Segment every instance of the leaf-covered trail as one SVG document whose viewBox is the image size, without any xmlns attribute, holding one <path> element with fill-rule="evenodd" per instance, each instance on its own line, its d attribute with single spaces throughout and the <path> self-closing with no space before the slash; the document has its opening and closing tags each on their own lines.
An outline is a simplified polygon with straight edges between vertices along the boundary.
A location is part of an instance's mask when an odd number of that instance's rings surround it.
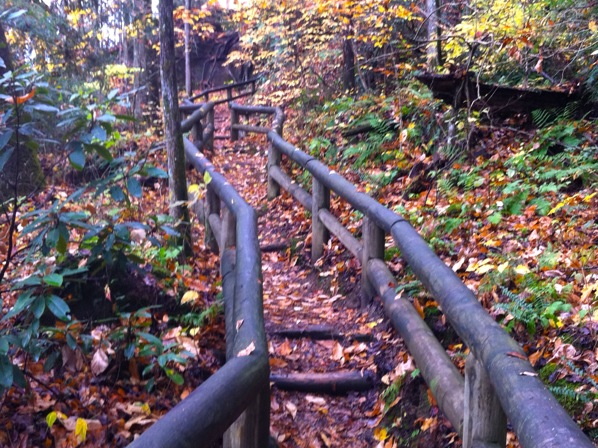
<svg viewBox="0 0 598 448">
<path fill-rule="evenodd" d="M 217 168 L 258 212 L 260 246 L 264 249 L 262 255 L 264 307 L 272 373 L 352 371 L 374 376 L 376 387 L 366 392 L 351 392 L 345 395 L 315 394 L 283 391 L 272 385 L 271 404 L 271 432 L 281 447 L 374 447 L 385 437 L 376 428 L 384 413 L 384 404 L 379 395 L 394 378 L 415 369 L 403 346 L 382 316 L 380 308 L 375 305 L 366 311 L 359 310 L 359 264 L 342 249 L 339 242 L 333 238 L 323 256 L 314 266 L 310 259 L 310 217 L 286 192 L 271 202 L 266 199 L 266 144 L 263 137 L 249 137 L 233 145 L 228 142 L 209 156 Z M 280 329 L 300 329 L 314 325 L 329 325 L 343 334 L 371 334 L 370 342 L 361 342 L 349 339 L 337 340 L 288 339 L 275 334 Z"/>
</svg>

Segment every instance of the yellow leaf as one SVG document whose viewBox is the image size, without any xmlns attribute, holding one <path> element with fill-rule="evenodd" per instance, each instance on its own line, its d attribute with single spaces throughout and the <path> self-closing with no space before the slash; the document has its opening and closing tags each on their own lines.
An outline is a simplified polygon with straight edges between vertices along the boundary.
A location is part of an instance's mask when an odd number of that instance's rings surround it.
<svg viewBox="0 0 598 448">
<path fill-rule="evenodd" d="M 77 418 L 75 430 L 75 435 L 78 437 L 81 442 L 84 442 L 86 438 L 87 430 L 87 424 L 86 420 L 81 418 Z"/>
<path fill-rule="evenodd" d="M 379 427 L 374 430 L 374 438 L 379 441 L 383 441 L 387 439 L 388 437 L 388 433 L 387 429 L 382 427 Z"/>
<path fill-rule="evenodd" d="M 207 186 L 210 183 L 212 179 L 211 176 L 208 171 L 205 171 L 203 177 L 204 182 Z"/>
<path fill-rule="evenodd" d="M 486 264 L 482 266 L 481 266 L 475 270 L 476 273 L 480 275 L 484 274 L 496 268 L 496 266 L 492 264 Z"/>
<path fill-rule="evenodd" d="M 588 27 L 591 31 L 595 32 L 598 31 L 598 25 L 596 21 L 590 21 L 588 25 Z"/>
<path fill-rule="evenodd" d="M 51 411 L 46 417 L 46 422 L 48 427 L 51 428 L 52 428 L 53 425 L 58 417 L 56 411 Z"/>
<path fill-rule="evenodd" d="M 183 296 L 181 300 L 181 304 L 183 304 L 196 301 L 199 297 L 199 295 L 196 291 L 188 290 Z"/>
<path fill-rule="evenodd" d="M 530 270 L 526 265 L 520 264 L 515 269 L 515 273 L 517 273 L 519 275 L 524 275 L 530 272 Z"/>
<path fill-rule="evenodd" d="M 188 193 L 193 194 L 197 193 L 198 192 L 200 188 L 198 184 L 190 184 L 188 188 Z"/>
<path fill-rule="evenodd" d="M 504 272 L 509 266 L 509 264 L 510 263 L 506 262 L 498 266 L 497 271 L 500 273 Z"/>
</svg>

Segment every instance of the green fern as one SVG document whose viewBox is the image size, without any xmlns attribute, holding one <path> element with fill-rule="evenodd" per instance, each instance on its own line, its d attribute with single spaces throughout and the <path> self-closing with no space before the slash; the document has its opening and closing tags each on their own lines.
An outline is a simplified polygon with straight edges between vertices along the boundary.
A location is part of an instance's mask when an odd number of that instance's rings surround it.
<svg viewBox="0 0 598 448">
<path fill-rule="evenodd" d="M 563 107 L 544 109 L 537 109 L 532 111 L 532 120 L 535 126 L 539 128 L 543 128 L 556 123 L 573 119 L 579 108 L 579 104 L 576 102 L 572 102 Z"/>
</svg>

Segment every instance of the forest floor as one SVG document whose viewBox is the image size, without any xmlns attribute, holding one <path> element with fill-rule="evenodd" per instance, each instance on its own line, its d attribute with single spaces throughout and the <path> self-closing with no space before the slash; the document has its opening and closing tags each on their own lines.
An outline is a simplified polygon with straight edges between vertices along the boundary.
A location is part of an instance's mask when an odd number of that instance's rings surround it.
<svg viewBox="0 0 598 448">
<path fill-rule="evenodd" d="M 265 171 L 268 144 L 263 136 L 246 136 L 238 142 L 217 140 L 215 153 L 206 155 L 257 212 L 262 261 L 265 318 L 272 374 L 355 372 L 374 378 L 372 390 L 342 394 L 322 394 L 285 391 L 271 386 L 271 434 L 281 448 L 376 447 L 460 447 L 460 440 L 440 411 L 400 338 L 385 319 L 378 298 L 365 308 L 360 308 L 360 266 L 333 236 L 327 244 L 323 256 L 314 264 L 311 260 L 311 216 L 286 193 L 268 202 Z M 593 305 L 598 289 L 595 261 L 598 213 L 598 200 L 593 189 L 578 181 L 568 188 L 546 193 L 550 213 L 537 214 L 538 203 L 524 203 L 517 213 L 503 213 L 498 222 L 489 222 L 496 214 L 496 204 L 508 201 L 509 182 L 502 173 L 532 137 L 519 138 L 514 130 L 496 128 L 483 142 L 488 153 L 484 160 L 467 160 L 453 167 L 454 184 L 468 186 L 442 193 L 432 186 L 407 200 L 402 195 L 411 180 L 407 175 L 382 188 L 373 187 L 352 169 L 339 170 L 344 176 L 388 206 L 407 216 L 446 262 L 480 298 L 493 317 L 502 322 L 528 353 L 531 362 L 571 414 L 596 439 L 598 416 L 596 401 L 598 316 Z M 85 351 L 59 340 L 61 365 L 46 369 L 43 360 L 17 359 L 27 369 L 29 387 L 13 387 L 3 395 L 0 410 L 0 446 L 124 446 L 215 372 L 224 362 L 223 315 L 211 312 L 191 333 L 173 299 L 193 290 L 191 311 L 218 310 L 218 258 L 203 245 L 203 227 L 194 223 L 194 258 L 178 268 L 173 258 L 163 263 L 171 276 L 159 282 L 170 302 L 138 320 L 166 343 L 176 342 L 195 355 L 188 364 L 175 366 L 185 382 L 177 385 L 157 369 L 150 372 L 156 387 L 148 393 L 148 377 L 142 373 L 150 357 L 122 358 L 123 347 L 111 336 L 126 324 L 117 319 L 92 327 L 84 322 L 72 330 L 80 345 L 82 333 L 90 333 L 90 347 Z M 408 294 L 458 367 L 462 369 L 467 352 L 431 297 L 415 281 L 388 240 L 386 260 L 404 293 Z M 66 198 L 84 179 L 52 178 L 57 163 L 50 154 L 41 156 L 51 186 L 33 199 L 33 208 L 47 207 L 57 199 Z M 168 197 L 164 179 L 144 188 L 143 197 L 134 201 L 134 219 L 142 221 L 159 210 L 166 213 Z M 278 333 L 284 329 L 298 330 L 325 325 L 348 337 L 335 339 L 285 338 Z M 348 229 L 358 231 L 361 217 L 333 196 L 330 207 Z M 104 370 L 94 373 L 93 362 L 102 347 L 107 347 Z M 157 166 L 166 167 L 163 151 L 156 151 L 149 160 Z M 84 205 L 100 214 L 109 212 L 99 198 L 96 204 Z M 217 134 L 226 133 L 227 119 L 217 115 Z M 393 161 L 375 167 L 379 173 L 393 169 Z M 188 182 L 200 184 L 203 180 L 190 170 Z M 156 279 L 149 274 L 133 284 L 153 283 Z M 3 296 L 5 312 L 14 302 L 14 297 Z M 425 159 L 414 150 L 408 163 Z M 301 175 L 285 164 L 284 168 L 301 182 Z M 560 301 L 570 303 L 570 307 L 549 308 Z M 85 420 L 85 433 L 82 439 L 79 420 Z M 510 433 L 509 448 L 518 446 Z M 139 146 L 149 146 L 153 141 L 141 141 Z M 136 296 L 144 296 L 148 289 L 141 289 Z"/>
</svg>

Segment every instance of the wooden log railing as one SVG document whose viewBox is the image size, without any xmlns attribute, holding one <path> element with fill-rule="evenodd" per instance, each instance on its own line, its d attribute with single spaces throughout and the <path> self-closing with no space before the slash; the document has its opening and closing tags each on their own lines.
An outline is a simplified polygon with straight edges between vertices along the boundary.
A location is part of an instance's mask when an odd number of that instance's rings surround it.
<svg viewBox="0 0 598 448">
<path fill-rule="evenodd" d="M 187 100 L 192 103 L 198 99 L 203 98 L 204 102 L 209 102 L 209 96 L 214 93 L 226 91 L 226 98 L 214 101 L 215 104 L 220 104 L 233 101 L 240 98 L 254 94 L 256 90 L 256 84 L 259 78 L 257 76 L 246 81 L 214 87 L 212 88 L 206 89 L 191 97 Z M 249 91 L 244 89 L 249 86 Z"/>
<path fill-rule="evenodd" d="M 201 124 L 202 118 L 213 120 L 214 103 L 209 102 L 204 104 L 181 124 L 184 132 L 194 129 L 202 136 L 193 143 L 184 137 L 186 160 L 202 174 L 208 173 L 210 180 L 207 186 L 206 198 L 194 208 L 206 226 L 206 238 L 211 247 L 220 252 L 222 284 L 225 311 L 227 362 L 212 376 L 128 446 L 132 448 L 208 447 L 223 437 L 225 448 L 262 448 L 268 446 L 269 432 L 269 373 L 268 354 L 263 317 L 261 266 L 256 213 L 204 156 L 200 151 L 213 133 L 213 124 Z"/>
<path fill-rule="evenodd" d="M 274 115 L 275 119 L 267 136 L 270 143 L 267 170 L 269 199 L 277 196 L 281 187 L 287 191 L 312 214 L 312 257 L 314 261 L 320 257 L 330 233 L 334 234 L 360 261 L 362 268 L 362 289 L 365 305 L 374 294 L 380 297 L 387 315 L 407 346 L 442 411 L 462 438 L 464 448 L 505 447 L 507 420 L 512 426 L 523 448 L 594 447 L 590 441 L 541 382 L 522 349 L 486 311 L 474 295 L 448 266 L 443 263 L 408 221 L 369 196 L 358 191 L 354 185 L 311 156 L 282 139 L 283 112 L 278 108 L 258 106 L 243 106 L 231 103 L 231 139 L 238 139 L 238 131 L 264 132 L 262 127 L 238 124 L 239 115 L 263 114 Z M 469 349 L 464 378 L 451 361 L 444 349 L 409 301 L 396 295 L 396 281 L 383 260 L 385 235 L 391 235 L 396 246 L 417 277 L 436 300 L 449 322 Z M 330 192 L 335 194 L 364 214 L 361 242 L 351 234 L 329 210 Z M 308 192 L 288 176 L 280 166 L 282 154 L 312 175 L 312 191 Z"/>
</svg>

